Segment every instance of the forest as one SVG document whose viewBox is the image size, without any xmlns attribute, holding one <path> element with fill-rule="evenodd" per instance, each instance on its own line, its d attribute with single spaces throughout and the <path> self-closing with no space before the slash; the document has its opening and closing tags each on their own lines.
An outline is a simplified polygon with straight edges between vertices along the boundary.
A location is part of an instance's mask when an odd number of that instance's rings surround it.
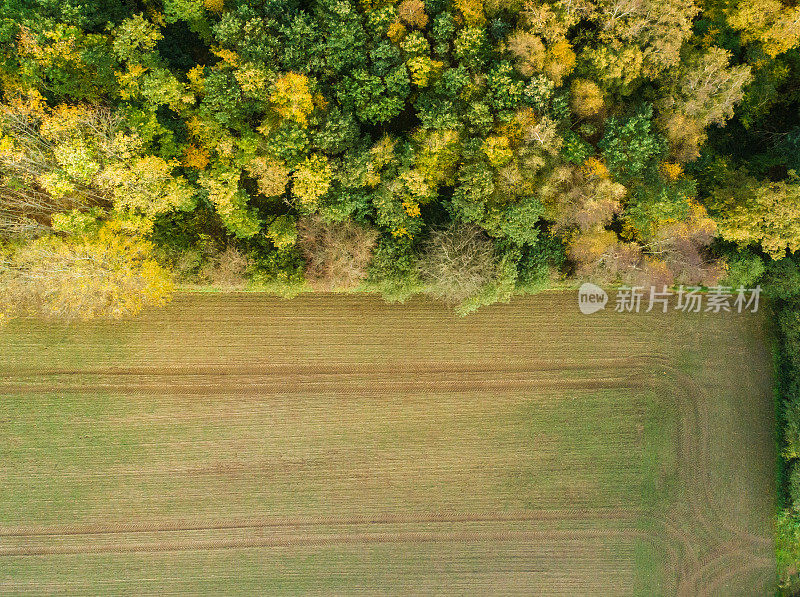
<svg viewBox="0 0 800 597">
<path fill-rule="evenodd" d="M 800 583 L 800 247 L 800 5 L 779 0 L 4 0 L 0 10 L 0 321 L 26 314 L 64 318 L 121 317 L 167 301 L 175 288 L 261 289 L 289 296 L 309 290 L 378 292 L 391 301 L 422 293 L 439 298 L 463 314 L 497 301 L 578 280 L 646 286 L 763 287 L 774 311 L 781 481 L 777 544 L 781 585 L 788 591 Z"/>
</svg>

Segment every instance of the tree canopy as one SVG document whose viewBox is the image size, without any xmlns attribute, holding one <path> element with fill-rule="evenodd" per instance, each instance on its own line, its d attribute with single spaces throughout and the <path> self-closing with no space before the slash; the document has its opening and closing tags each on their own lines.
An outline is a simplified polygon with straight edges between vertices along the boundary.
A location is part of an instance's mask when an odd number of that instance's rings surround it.
<svg viewBox="0 0 800 597">
<path fill-rule="evenodd" d="M 419 290 L 442 296 L 442 287 L 461 289 L 448 299 L 475 306 L 555 277 L 574 276 L 612 282 L 712 284 L 724 277 L 730 255 L 724 241 L 777 260 L 800 247 L 793 159 L 778 146 L 798 139 L 796 98 L 790 91 L 797 61 L 796 7 L 773 0 L 762 4 L 640 0 L 400 0 L 174 0 L 131 2 L 18 2 L 0 8 L 2 112 L 0 130 L 0 233 L 10 247 L 54 235 L 67 242 L 74 233 L 55 224 L 65 218 L 87 218 L 149 244 L 155 259 L 182 283 L 203 283 L 200 269 L 234 250 L 241 257 L 243 281 L 289 292 L 303 287 L 374 288 L 396 298 Z M 509 292 L 495 293 L 496 274 L 478 288 L 465 268 L 453 284 L 432 284 L 429 265 L 435 244 L 484 248 Z M 331 272 L 332 245 L 358 262 L 344 282 Z M 772 133 L 770 154 L 751 159 L 760 136 Z M 734 128 L 750 141 L 749 149 L 730 148 Z M 471 242 L 459 242 L 459 227 L 467 231 Z M 470 263 L 464 254 L 451 263 Z"/>
</svg>

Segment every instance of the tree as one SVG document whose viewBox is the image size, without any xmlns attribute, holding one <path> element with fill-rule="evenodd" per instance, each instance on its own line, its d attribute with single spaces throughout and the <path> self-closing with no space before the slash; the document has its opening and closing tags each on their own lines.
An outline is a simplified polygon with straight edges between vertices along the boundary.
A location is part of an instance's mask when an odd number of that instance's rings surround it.
<svg viewBox="0 0 800 597">
<path fill-rule="evenodd" d="M 571 105 L 574 113 L 578 116 L 584 118 L 590 117 L 599 113 L 603 109 L 604 104 L 602 92 L 598 86 L 593 81 L 582 79 L 575 79 L 571 86 Z"/>
<path fill-rule="evenodd" d="M 800 8 L 790 3 L 785 3 L 778 0 L 758 0 L 747 2 L 740 0 L 727 5 L 725 11 L 727 18 L 727 24 L 741 32 L 743 43 L 759 42 L 769 56 L 774 57 L 796 47 L 800 41 Z"/>
<path fill-rule="evenodd" d="M 554 223 L 554 231 L 567 231 L 573 228 L 583 231 L 601 228 L 611 223 L 612 219 L 622 211 L 622 200 L 627 192 L 624 186 L 611 180 L 603 164 L 595 159 L 588 159 L 581 168 L 566 166 L 557 167 L 550 173 L 548 181 L 542 188 L 544 204 L 547 208 L 547 219 Z"/>
<path fill-rule="evenodd" d="M 663 113 L 679 113 L 697 121 L 703 128 L 709 124 L 721 124 L 733 115 L 734 106 L 742 100 L 744 87 L 751 81 L 751 67 L 745 64 L 730 66 L 731 53 L 721 48 L 709 48 L 708 50 L 692 52 L 673 72 L 671 93 L 658 106 Z"/>
<path fill-rule="evenodd" d="M 192 210 L 195 205 L 195 192 L 183 177 L 175 173 L 179 163 L 145 153 L 140 137 L 129 130 L 121 115 L 102 107 L 60 105 L 50 110 L 42 102 L 18 100 L 2 107 L 0 127 L 4 135 L 0 144 L 0 230 L 10 233 L 46 231 L 53 214 L 78 209 L 87 210 L 93 207 L 111 208 L 130 223 L 148 229 L 156 216 L 175 210 Z"/>
<path fill-rule="evenodd" d="M 0 261 L 0 302 L 6 315 L 42 315 L 68 319 L 90 319 L 98 317 L 121 317 L 137 314 L 143 307 L 163 305 L 171 296 L 172 286 L 168 273 L 152 257 L 152 244 L 138 237 L 125 234 L 118 225 L 106 224 L 93 235 L 81 235 L 65 238 L 53 235 L 43 236 L 29 243 L 7 247 Z"/>
<path fill-rule="evenodd" d="M 618 40 L 624 44 L 641 50 L 642 76 L 653 77 L 679 63 L 681 46 L 691 37 L 692 22 L 699 8 L 690 0 L 611 0 L 599 3 L 594 18 L 602 31 L 601 37 L 613 42 Z"/>
<path fill-rule="evenodd" d="M 716 187 L 712 192 L 711 207 L 718 216 L 720 234 L 724 239 L 732 241 L 743 247 L 753 244 L 759 244 L 764 251 L 776 260 L 784 257 L 787 251 L 794 252 L 800 249 L 800 182 L 794 180 L 763 183 L 742 171 L 738 170 L 731 172 L 725 186 Z"/>
<path fill-rule="evenodd" d="M 480 229 L 474 226 L 456 224 L 444 229 L 434 230 L 425 243 L 418 265 L 420 278 L 426 285 L 426 292 L 451 304 L 459 307 L 459 311 L 463 314 L 482 304 L 507 299 L 513 289 L 516 273 L 515 268 L 508 268 L 507 260 L 498 260 L 494 245 Z"/>
<path fill-rule="evenodd" d="M 160 5 L 70 0 L 67 4 L 14 2 L 0 6 L 0 83 L 4 92 L 0 142 L 0 234 L 17 242 L 50 232 L 64 218 L 112 224 L 152 241 L 175 264 L 185 255 L 195 277 L 207 261 L 212 271 L 227 247 L 241 255 L 246 274 L 264 287 L 303 286 L 303 270 L 320 288 L 364 284 L 364 264 L 333 267 L 360 272 L 353 277 L 332 273 L 313 256 L 311 240 L 352 228 L 364 232 L 363 247 L 377 242 L 369 282 L 399 295 L 421 285 L 418 266 L 430 240 L 457 223 L 473 228 L 475 246 L 492 246 L 496 271 L 469 300 L 473 306 L 505 295 L 545 238 L 561 242 L 573 273 L 633 280 L 636 276 L 662 280 L 712 279 L 719 268 L 706 249 L 713 237 L 764 247 L 775 255 L 793 247 L 791 205 L 795 183 L 787 178 L 797 143 L 796 103 L 796 7 L 778 0 L 695 2 L 691 0 L 429 0 L 331 0 L 248 2 L 237 0 L 167 0 Z M 716 154 L 735 154 L 754 194 L 751 199 L 703 169 Z M 770 146 L 757 161 L 746 153 L 765 138 Z M 748 143 L 732 144 L 727 134 L 742 125 Z M 208 240 L 215 251 L 198 249 Z"/>
<path fill-rule="evenodd" d="M 240 173 L 236 170 L 219 167 L 212 171 L 201 173 L 198 179 L 199 184 L 207 191 L 209 200 L 211 201 L 225 226 L 235 235 L 242 238 L 249 238 L 258 233 L 261 227 L 261 223 L 256 212 L 248 207 L 248 196 L 240 186 Z"/>
<path fill-rule="evenodd" d="M 319 201 L 329 190 L 332 177 L 332 171 L 325 156 L 313 155 L 305 159 L 297 168 L 292 175 L 292 194 L 299 209 L 303 211 L 314 211 Z"/>
<path fill-rule="evenodd" d="M 326 223 L 318 216 L 310 216 L 301 219 L 298 223 L 299 245 L 306 263 L 305 275 L 308 282 L 317 290 L 332 291 L 352 290 L 366 279 L 374 245 L 377 238 L 376 232 L 349 221 L 341 223 Z"/>
<path fill-rule="evenodd" d="M 653 129 L 652 116 L 652 107 L 646 104 L 633 115 L 625 119 L 613 117 L 607 121 L 603 138 L 599 141 L 598 146 L 603 152 L 604 160 L 612 174 L 624 181 L 642 174 L 649 164 L 661 154 L 664 148 L 662 140 Z"/>
<path fill-rule="evenodd" d="M 425 12 L 425 3 L 421 0 L 403 0 L 398 7 L 398 16 L 406 24 L 411 27 L 422 29 L 428 24 L 428 16 Z"/>
</svg>

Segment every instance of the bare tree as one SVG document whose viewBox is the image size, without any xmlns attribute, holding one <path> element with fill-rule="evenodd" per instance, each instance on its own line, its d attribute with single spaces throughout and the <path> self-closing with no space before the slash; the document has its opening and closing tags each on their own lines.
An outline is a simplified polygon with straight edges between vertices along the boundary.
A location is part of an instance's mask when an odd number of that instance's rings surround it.
<svg viewBox="0 0 800 597">
<path fill-rule="evenodd" d="M 319 215 L 315 214 L 298 220 L 298 243 L 306 263 L 305 275 L 308 281 L 316 290 L 333 291 L 352 289 L 359 285 L 367 276 L 367 272 L 372 256 L 372 252 L 378 235 L 377 231 L 363 227 L 350 220 L 343 222 L 325 223 Z"/>
<path fill-rule="evenodd" d="M 453 223 L 447 228 L 434 230 L 424 245 L 422 257 L 418 263 L 420 278 L 427 284 L 429 293 L 453 305 L 461 303 L 474 296 L 497 279 L 497 259 L 493 243 L 481 229 L 471 224 Z"/>
</svg>

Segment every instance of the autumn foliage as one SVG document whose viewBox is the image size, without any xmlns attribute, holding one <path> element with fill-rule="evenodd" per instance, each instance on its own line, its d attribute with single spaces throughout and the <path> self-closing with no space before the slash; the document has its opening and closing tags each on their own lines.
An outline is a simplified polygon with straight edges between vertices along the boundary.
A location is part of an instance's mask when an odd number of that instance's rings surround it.
<svg viewBox="0 0 800 597">
<path fill-rule="evenodd" d="M 772 165 L 768 176 L 739 162 L 710 173 L 719 147 L 708 139 L 733 119 L 741 127 L 758 128 L 782 86 L 790 85 L 798 43 L 796 8 L 779 0 L 724 3 L 669 0 L 584 0 L 577 2 L 510 0 L 335 0 L 250 2 L 239 0 L 134 4 L 88 0 L 66 5 L 10 5 L 2 8 L 4 54 L 0 66 L 0 234 L 14 256 L 47 242 L 75 249 L 79 232 L 56 225 L 63 217 L 87 219 L 146 250 L 183 283 L 214 283 L 214 272 L 231 270 L 235 286 L 288 284 L 326 289 L 413 287 L 437 294 L 445 282 L 430 269 L 433 245 L 451 239 L 455 251 L 484 247 L 479 253 L 506 289 L 543 275 L 586 277 L 608 282 L 711 284 L 726 273 L 720 239 L 777 259 L 800 248 L 800 227 L 793 224 L 798 184 L 789 166 Z M 468 255 L 451 254 L 452 289 L 438 294 L 487 301 L 486 284 L 469 283 Z M 458 243 L 457 229 L 469 231 L 470 242 Z"/>
</svg>

